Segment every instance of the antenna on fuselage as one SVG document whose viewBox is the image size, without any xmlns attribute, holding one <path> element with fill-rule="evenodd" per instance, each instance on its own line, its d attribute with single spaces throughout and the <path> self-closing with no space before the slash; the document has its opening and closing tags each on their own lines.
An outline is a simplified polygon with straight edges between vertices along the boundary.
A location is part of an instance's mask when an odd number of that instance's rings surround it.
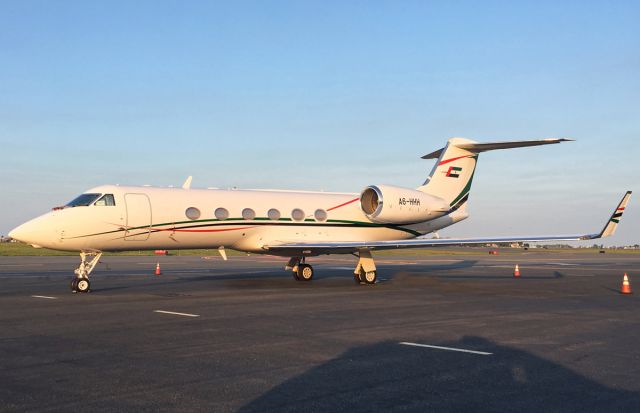
<svg viewBox="0 0 640 413">
<path fill-rule="evenodd" d="M 192 176 L 189 176 L 185 181 L 183 185 L 182 186 L 183 189 L 190 189 L 191 184 L 192 180 Z"/>
</svg>

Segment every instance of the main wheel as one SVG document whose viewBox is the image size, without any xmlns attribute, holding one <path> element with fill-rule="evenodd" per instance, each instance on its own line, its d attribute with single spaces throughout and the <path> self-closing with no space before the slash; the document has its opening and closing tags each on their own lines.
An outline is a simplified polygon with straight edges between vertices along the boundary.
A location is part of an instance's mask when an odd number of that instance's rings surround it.
<svg viewBox="0 0 640 413">
<path fill-rule="evenodd" d="M 78 280 L 78 278 L 74 277 L 71 282 L 71 289 L 73 293 L 74 293 L 78 292 L 77 286 Z"/>
<path fill-rule="evenodd" d="M 369 284 L 375 284 L 377 280 L 377 275 L 376 271 L 372 271 L 366 272 L 363 271 L 361 274 L 361 279 L 364 283 Z"/>
<path fill-rule="evenodd" d="M 314 272 L 312 266 L 307 264 L 300 264 L 298 268 L 298 272 L 297 275 L 299 280 L 306 281 L 310 281 L 313 277 Z"/>
<path fill-rule="evenodd" d="M 82 278 L 77 280 L 76 286 L 76 290 L 79 292 L 85 293 L 90 291 L 90 283 L 88 278 Z"/>
</svg>

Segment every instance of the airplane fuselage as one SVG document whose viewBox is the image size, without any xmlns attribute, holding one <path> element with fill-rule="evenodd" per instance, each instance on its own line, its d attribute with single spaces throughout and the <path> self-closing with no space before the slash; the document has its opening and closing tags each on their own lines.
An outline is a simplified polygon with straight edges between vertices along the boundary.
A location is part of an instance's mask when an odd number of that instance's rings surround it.
<svg viewBox="0 0 640 413">
<path fill-rule="evenodd" d="M 224 247 L 249 252 L 264 253 L 263 245 L 288 242 L 359 241 L 409 239 L 441 229 L 467 217 L 464 211 L 456 211 L 424 222 L 401 225 L 376 223 L 367 218 L 360 205 L 359 194 L 341 193 L 262 190 L 235 190 L 167 188 L 106 185 L 90 189 L 84 194 L 96 194 L 96 200 L 107 194 L 113 195 L 113 203 L 108 205 L 91 204 L 83 206 L 57 208 L 25 224 L 19 229 L 24 239 L 39 239 L 38 246 L 67 251 L 108 251 L 166 249 L 202 249 Z M 29 231 L 38 231 L 37 235 L 30 235 Z M 405 208 L 417 206 L 405 204 Z"/>
</svg>

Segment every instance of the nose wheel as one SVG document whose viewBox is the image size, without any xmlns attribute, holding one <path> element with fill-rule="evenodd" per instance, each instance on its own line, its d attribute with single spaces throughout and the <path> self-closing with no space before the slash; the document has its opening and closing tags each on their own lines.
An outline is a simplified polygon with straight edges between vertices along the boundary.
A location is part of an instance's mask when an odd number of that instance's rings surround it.
<svg viewBox="0 0 640 413">
<path fill-rule="evenodd" d="M 74 271 L 76 276 L 71 280 L 71 289 L 73 293 L 86 293 L 90 292 L 90 285 L 89 276 L 99 261 L 102 254 L 101 252 L 81 252 L 80 254 L 81 262 L 77 269 Z M 87 260 L 88 256 L 93 258 Z"/>
<path fill-rule="evenodd" d="M 78 293 L 76 292 L 85 293 L 90 292 L 90 282 L 88 278 L 74 278 L 71 283 L 71 289 L 73 293 Z"/>
</svg>

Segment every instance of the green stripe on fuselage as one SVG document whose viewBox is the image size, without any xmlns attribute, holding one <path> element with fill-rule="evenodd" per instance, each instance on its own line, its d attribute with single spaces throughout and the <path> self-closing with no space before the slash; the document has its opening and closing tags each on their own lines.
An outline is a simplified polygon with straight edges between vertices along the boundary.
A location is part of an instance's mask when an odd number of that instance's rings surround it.
<svg viewBox="0 0 640 413">
<path fill-rule="evenodd" d="M 155 232 L 225 226 L 235 226 L 239 225 L 262 226 L 272 225 L 277 226 L 333 227 L 335 228 L 344 227 L 381 228 L 386 228 L 405 232 L 419 237 L 422 233 L 398 225 L 384 224 L 379 224 L 359 221 L 341 220 L 329 220 L 326 222 L 318 222 L 308 219 L 303 222 L 294 222 L 289 218 L 282 218 L 277 221 L 273 221 L 267 218 L 260 218 L 249 221 L 242 218 L 230 218 L 225 220 L 211 219 L 192 221 L 184 221 L 156 224 L 148 226 L 140 226 L 127 229 L 123 228 L 111 231 L 66 238 L 69 239 L 75 239 L 116 233 L 125 232 L 141 231 L 137 234 L 132 234 L 129 236 L 134 236 L 148 232 Z M 188 225 L 175 226 L 181 224 L 192 224 Z M 160 228 L 169 226 L 171 228 Z"/>
</svg>

